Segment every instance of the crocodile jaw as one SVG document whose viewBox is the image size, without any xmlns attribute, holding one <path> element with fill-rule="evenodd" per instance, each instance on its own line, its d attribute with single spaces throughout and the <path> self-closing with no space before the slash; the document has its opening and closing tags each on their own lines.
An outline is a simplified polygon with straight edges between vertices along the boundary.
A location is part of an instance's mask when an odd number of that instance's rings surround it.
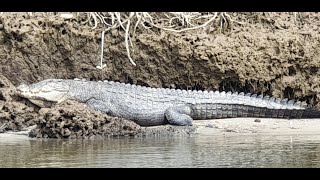
<svg viewBox="0 0 320 180">
<path fill-rule="evenodd" d="M 49 89 L 45 90 L 37 88 L 32 88 L 30 85 L 22 84 L 17 87 L 17 92 L 19 96 L 29 99 L 31 102 L 40 107 L 49 107 L 54 103 L 60 103 L 67 99 L 67 91 L 61 91 L 53 89 Z"/>
</svg>

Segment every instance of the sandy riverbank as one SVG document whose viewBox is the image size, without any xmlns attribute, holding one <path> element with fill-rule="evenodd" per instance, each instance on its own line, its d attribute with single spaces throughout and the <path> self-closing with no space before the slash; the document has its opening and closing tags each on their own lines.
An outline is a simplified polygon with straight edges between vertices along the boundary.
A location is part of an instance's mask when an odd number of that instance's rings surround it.
<svg viewBox="0 0 320 180">
<path fill-rule="evenodd" d="M 204 134 L 220 133 L 247 134 L 273 134 L 277 135 L 294 134 L 320 134 L 320 119 L 295 119 L 291 120 L 283 119 L 261 118 L 245 118 L 229 118 L 227 119 L 211 120 L 207 121 L 203 120 L 195 122 L 195 124 L 197 127 L 197 133 Z"/>
<path fill-rule="evenodd" d="M 194 131 L 186 127 L 176 127 L 168 125 L 161 127 L 152 127 L 153 131 L 165 136 L 164 129 L 170 129 L 169 126 L 175 130 L 168 131 L 170 135 L 215 135 L 226 135 L 237 134 L 242 135 L 247 134 L 258 135 L 262 134 L 275 135 L 301 135 L 320 134 L 320 119 L 294 119 L 290 120 L 286 119 L 260 118 L 229 118 L 225 119 L 205 120 L 200 120 L 194 121 L 193 125 Z"/>
<path fill-rule="evenodd" d="M 295 119 L 291 120 L 283 119 L 261 118 L 257 119 L 258 118 L 229 118 L 225 119 L 205 120 L 200 120 L 194 121 L 194 125 L 191 127 L 185 127 L 168 125 L 162 126 L 158 126 L 142 128 L 140 133 L 136 135 L 139 137 L 144 136 L 186 136 L 209 135 L 213 135 L 211 136 L 220 135 L 260 135 L 264 134 L 269 135 L 313 135 L 320 134 L 320 119 Z M 37 126 L 34 126 L 18 132 L 8 132 L 0 134 L 0 137 L 17 136 L 28 136 L 30 130 Z"/>
</svg>

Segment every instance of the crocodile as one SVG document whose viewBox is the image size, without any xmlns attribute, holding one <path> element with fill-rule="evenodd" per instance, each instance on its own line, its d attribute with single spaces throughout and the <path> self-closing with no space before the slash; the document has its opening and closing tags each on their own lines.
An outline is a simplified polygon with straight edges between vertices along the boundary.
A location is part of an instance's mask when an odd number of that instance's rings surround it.
<svg viewBox="0 0 320 180">
<path fill-rule="evenodd" d="M 280 118 L 294 119 L 305 118 L 320 118 L 320 112 L 310 107 L 305 103 L 299 101 L 277 98 L 262 94 L 258 94 L 218 91 L 187 90 L 163 88 L 154 88 L 111 81 L 86 81 L 77 79 L 73 80 L 69 79 L 49 79 L 31 84 L 22 84 L 17 87 L 17 91 L 20 96 L 28 99 L 35 104 L 41 107 L 46 107 L 56 103 L 60 103 L 66 100 L 70 99 L 85 103 L 89 107 L 112 116 L 121 117 L 131 120 L 142 126 L 151 126 L 169 124 L 183 126 L 192 126 L 192 120 L 198 120 L 243 117 Z"/>
</svg>

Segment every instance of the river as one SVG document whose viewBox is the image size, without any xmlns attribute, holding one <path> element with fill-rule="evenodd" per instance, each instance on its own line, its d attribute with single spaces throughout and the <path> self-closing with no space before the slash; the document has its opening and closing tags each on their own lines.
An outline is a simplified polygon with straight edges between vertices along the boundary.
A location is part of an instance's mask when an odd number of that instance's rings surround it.
<svg viewBox="0 0 320 180">
<path fill-rule="evenodd" d="M 34 139 L 19 135 L 0 134 L 0 167 L 140 167 L 233 167 L 320 167 L 320 134 L 312 135 L 263 135 L 253 134 L 249 135 L 231 134 L 212 135 L 200 134 L 190 137 L 148 137 L 132 138 L 128 137 L 118 138 L 108 138 L 97 140 L 68 140 L 46 139 Z"/>
</svg>

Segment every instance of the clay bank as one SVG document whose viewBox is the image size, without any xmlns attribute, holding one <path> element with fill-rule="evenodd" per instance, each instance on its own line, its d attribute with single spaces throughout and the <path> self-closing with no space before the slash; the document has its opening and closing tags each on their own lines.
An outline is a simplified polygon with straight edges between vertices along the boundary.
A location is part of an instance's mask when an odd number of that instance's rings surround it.
<svg viewBox="0 0 320 180">
<path fill-rule="evenodd" d="M 96 22 L 92 20 L 104 14 L 90 14 L 74 13 L 70 18 L 66 18 L 57 13 L 2 13 L 0 17 L 1 28 L 0 33 L 1 58 L 0 69 L 0 132 L 27 132 L 28 136 L 42 138 L 91 138 L 109 136 L 195 135 L 201 133 L 316 133 L 320 127 L 315 111 L 319 109 L 319 70 L 320 62 L 318 54 L 319 50 L 319 13 L 214 13 L 201 23 L 211 25 L 200 28 L 179 26 L 183 31 L 162 28 L 166 22 L 160 21 L 162 13 L 150 14 L 152 25 L 145 14 L 136 14 L 130 19 L 123 21 L 124 25 L 130 21 L 135 25 L 138 16 L 145 24 L 106 29 L 100 20 Z M 85 103 L 72 100 L 67 100 L 61 103 L 41 107 L 30 99 L 19 96 L 16 87 L 23 83 L 29 84 L 50 79 L 85 79 L 89 81 L 101 81 L 106 80 L 155 88 L 167 88 L 187 90 L 227 91 L 249 93 L 284 99 L 295 100 L 278 102 L 290 109 L 303 107 L 307 104 L 313 106 L 314 111 L 306 113 L 304 119 L 283 119 L 286 114 L 277 113 L 278 118 L 254 116 L 256 118 L 230 118 L 207 120 L 193 120 L 193 126 L 175 126 L 177 122 L 181 124 L 181 116 L 175 116 L 175 112 L 182 112 L 181 108 L 170 111 L 167 117 L 172 117 L 173 124 L 165 124 L 158 126 L 146 127 L 127 118 L 113 117 L 99 111 Z M 128 18 L 133 14 L 129 13 L 119 18 Z M 303 114 L 296 113 L 293 117 L 298 116 L 302 118 Z M 184 14 L 181 18 L 193 19 Z M 172 19 L 172 24 L 179 24 Z"/>
</svg>

